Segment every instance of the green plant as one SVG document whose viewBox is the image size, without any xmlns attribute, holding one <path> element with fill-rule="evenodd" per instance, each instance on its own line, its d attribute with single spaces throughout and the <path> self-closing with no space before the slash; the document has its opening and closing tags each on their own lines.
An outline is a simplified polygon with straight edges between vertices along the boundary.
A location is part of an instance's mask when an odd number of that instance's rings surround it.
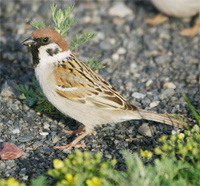
<svg viewBox="0 0 200 186">
<path fill-rule="evenodd" d="M 89 67 L 95 71 L 99 69 L 102 69 L 104 64 L 103 63 L 98 61 L 99 60 L 95 60 L 95 58 L 90 59 L 92 60 L 89 59 L 88 61 L 84 61 L 85 64 Z"/>
<path fill-rule="evenodd" d="M 76 22 L 76 18 L 70 18 L 70 14 L 72 11 L 74 7 L 74 5 L 69 6 L 68 8 L 63 11 L 60 9 L 57 11 L 56 12 L 57 7 L 58 6 L 53 3 L 51 3 L 50 6 L 51 15 L 53 20 L 54 28 L 63 38 L 66 38 L 68 32 L 71 26 Z M 72 51 L 79 46 L 89 41 L 95 37 L 96 37 L 96 33 L 90 33 L 92 34 L 84 33 L 81 35 L 76 35 L 76 41 L 72 41 L 71 43 L 70 50 Z M 48 26 L 42 22 L 38 21 L 31 21 L 31 23 L 30 23 L 32 26 L 38 28 L 36 29 L 49 27 L 51 26 Z"/>
<path fill-rule="evenodd" d="M 111 160 L 111 164 L 109 161 L 101 161 L 102 157 L 100 153 L 96 153 L 93 157 L 92 154 L 88 152 L 82 152 L 78 150 L 77 150 L 72 154 L 70 154 L 68 158 L 63 161 L 61 160 L 56 159 L 53 161 L 54 169 L 50 169 L 47 174 L 57 179 L 57 186 L 72 185 L 83 185 L 94 186 L 94 185 L 98 186 L 103 185 L 106 181 L 107 183 L 106 178 L 108 174 L 107 171 L 112 172 L 114 171 L 113 167 L 114 167 L 116 163 L 115 159 Z"/>
<path fill-rule="evenodd" d="M 47 186 L 48 184 L 47 178 L 44 176 L 42 175 L 36 178 L 31 179 L 31 186 Z"/>
<path fill-rule="evenodd" d="M 11 177 L 10 178 L 6 180 L 7 179 L 4 179 L 0 178 L 0 186 L 26 186 L 26 184 L 25 183 L 21 183 L 16 180 L 15 178 Z"/>
<path fill-rule="evenodd" d="M 144 164 L 137 154 L 136 153 L 132 154 L 131 152 L 127 151 L 123 151 L 122 153 L 124 157 L 127 169 L 126 171 L 116 172 L 112 172 L 108 171 L 109 178 L 115 183 L 115 185 L 121 186 L 125 185 L 146 186 L 150 186 L 171 185 L 177 185 L 181 184 L 186 186 L 187 185 L 187 181 L 182 178 L 184 177 L 179 176 L 179 171 L 184 170 L 190 166 L 187 164 L 182 164 L 180 160 L 175 162 L 171 159 L 161 159 L 163 160 L 156 159 L 153 166 L 151 163 L 146 166 Z"/>
<path fill-rule="evenodd" d="M 34 78 L 33 77 L 31 85 L 18 85 L 14 87 L 22 93 L 19 95 L 19 99 L 23 100 L 23 104 L 24 103 L 31 107 L 35 105 L 36 108 L 34 109 L 38 112 L 45 113 L 55 113 L 56 111 L 55 107 L 51 104 L 49 102 L 44 96 L 40 87 L 36 79 Z"/>
<path fill-rule="evenodd" d="M 76 41 L 72 41 L 71 43 L 70 50 L 72 51 L 79 46 L 87 42 L 95 37 L 96 37 L 96 33 L 90 33 L 92 34 L 85 33 L 81 35 L 79 36 L 80 35 L 76 35 Z"/>
<path fill-rule="evenodd" d="M 183 97 L 184 99 L 188 105 L 195 118 L 198 123 L 199 125 L 200 123 L 200 115 L 198 115 L 194 108 L 185 94 L 183 94 Z"/>
<path fill-rule="evenodd" d="M 167 157 L 172 159 L 174 160 L 179 159 L 183 162 L 189 162 L 193 164 L 195 164 L 197 160 L 200 161 L 200 130 L 198 125 L 196 125 L 191 129 L 193 130 L 185 130 L 184 133 L 181 133 L 177 135 L 171 135 L 167 141 L 167 136 L 162 136 L 159 140 L 162 144 L 162 146 L 155 148 L 155 154 L 160 155 L 163 159 Z"/>
</svg>

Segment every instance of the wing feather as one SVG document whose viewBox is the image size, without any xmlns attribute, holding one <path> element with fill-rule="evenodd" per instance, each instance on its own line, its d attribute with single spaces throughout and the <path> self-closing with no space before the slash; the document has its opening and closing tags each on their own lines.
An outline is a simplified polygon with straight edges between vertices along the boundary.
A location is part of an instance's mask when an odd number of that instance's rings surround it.
<svg viewBox="0 0 200 186">
<path fill-rule="evenodd" d="M 57 87 L 56 91 L 59 95 L 71 100 L 80 102 L 84 104 L 86 103 L 106 109 L 111 110 L 115 109 L 124 110 L 136 110 L 137 108 L 129 103 L 107 82 L 94 72 L 82 62 L 76 58 L 72 53 L 71 56 L 64 62 L 60 65 L 56 67 L 53 73 L 58 87 Z"/>
</svg>

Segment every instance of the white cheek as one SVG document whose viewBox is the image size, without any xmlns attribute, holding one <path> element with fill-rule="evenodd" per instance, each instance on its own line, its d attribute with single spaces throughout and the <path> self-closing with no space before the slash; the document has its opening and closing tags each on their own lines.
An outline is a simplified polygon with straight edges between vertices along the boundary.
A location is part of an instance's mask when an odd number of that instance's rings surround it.
<svg viewBox="0 0 200 186">
<path fill-rule="evenodd" d="M 39 55 L 40 63 L 51 63 L 55 61 L 57 61 L 59 53 L 60 54 L 62 50 L 56 43 L 52 43 L 44 46 L 40 46 L 38 49 L 39 51 Z M 48 52 L 46 51 L 49 49 L 54 50 L 58 49 L 58 51 L 59 51 L 57 55 L 50 56 Z"/>
</svg>

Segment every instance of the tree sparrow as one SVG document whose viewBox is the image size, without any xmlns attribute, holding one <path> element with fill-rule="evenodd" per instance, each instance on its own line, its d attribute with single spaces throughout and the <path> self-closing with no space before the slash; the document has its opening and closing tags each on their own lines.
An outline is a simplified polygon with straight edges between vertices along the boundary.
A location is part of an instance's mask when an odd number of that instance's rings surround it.
<svg viewBox="0 0 200 186">
<path fill-rule="evenodd" d="M 82 130 L 76 131 L 82 134 L 69 144 L 54 148 L 60 150 L 73 147 L 80 147 L 81 145 L 77 143 L 88 134 L 92 132 L 95 126 L 103 124 L 121 122 L 134 119 L 141 119 L 150 120 L 163 123 L 177 127 L 182 127 L 179 121 L 166 115 L 154 113 L 149 111 L 143 110 L 129 103 L 119 94 L 117 90 L 87 66 L 74 55 L 70 51 L 66 41 L 62 37 L 59 33 L 54 30 L 47 28 L 42 28 L 32 32 L 31 37 L 25 40 L 23 44 L 30 47 L 32 54 L 36 77 L 42 89 L 44 94 L 51 103 L 61 112 L 65 115 L 69 116 L 82 123 L 86 127 L 84 133 Z"/>
</svg>

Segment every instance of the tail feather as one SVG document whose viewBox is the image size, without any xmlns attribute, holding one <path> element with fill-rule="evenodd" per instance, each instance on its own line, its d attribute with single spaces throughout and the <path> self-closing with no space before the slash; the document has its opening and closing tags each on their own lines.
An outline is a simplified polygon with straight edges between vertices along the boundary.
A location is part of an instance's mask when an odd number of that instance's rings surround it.
<svg viewBox="0 0 200 186">
<path fill-rule="evenodd" d="M 183 124 L 182 126 L 181 122 L 174 118 L 169 116 L 170 115 L 164 114 L 160 114 L 149 111 L 144 110 L 140 109 L 138 111 L 142 119 L 153 121 L 154 121 L 167 124 L 175 127 L 182 128 L 183 128 Z"/>
</svg>

